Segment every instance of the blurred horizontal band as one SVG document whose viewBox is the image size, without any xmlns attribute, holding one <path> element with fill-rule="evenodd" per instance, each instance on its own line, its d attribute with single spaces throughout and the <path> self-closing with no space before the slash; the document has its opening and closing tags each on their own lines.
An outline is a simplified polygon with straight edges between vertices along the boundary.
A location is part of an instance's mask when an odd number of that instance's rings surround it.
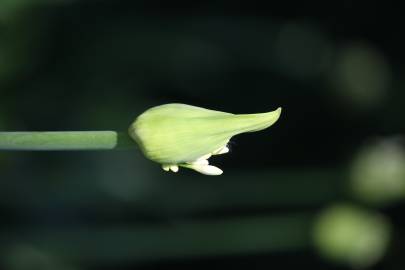
<svg viewBox="0 0 405 270">
<path fill-rule="evenodd" d="M 51 171 L 58 169 L 47 169 L 53 175 L 59 176 L 51 178 L 58 182 L 58 186 L 50 186 L 49 182 L 41 180 L 44 172 L 32 171 L 29 179 L 39 179 L 35 181 L 28 181 L 16 171 L 10 174 L 6 168 L 2 168 L 2 182 L 15 183 L 18 187 L 23 185 L 27 192 L 23 192 L 18 188 L 5 185 L 0 190 L 0 206 L 4 209 L 34 213 L 48 212 L 50 206 L 58 202 L 58 212 L 63 214 L 64 218 L 72 214 L 80 213 L 113 218 L 115 214 L 105 209 L 125 209 L 133 215 L 137 213 L 148 213 L 154 216 L 160 216 L 216 211 L 281 208 L 299 207 L 304 208 L 318 207 L 323 204 L 338 200 L 342 190 L 341 183 L 344 179 L 345 171 L 341 169 L 327 170 L 294 169 L 288 172 L 272 170 L 260 172 L 244 172 L 239 170 L 221 175 L 221 181 L 207 181 L 203 175 L 183 174 L 169 175 L 159 178 L 146 171 L 147 175 L 138 175 L 139 169 L 127 166 L 126 162 L 109 157 L 110 170 L 121 172 L 121 180 L 117 181 L 103 169 L 90 178 L 85 172 L 81 176 L 76 169 L 69 169 L 59 175 Z M 103 168 L 105 163 L 96 163 L 96 168 Z M 80 169 L 87 170 L 89 165 L 84 169 L 81 162 Z M 115 164 L 110 160 L 116 160 L 120 165 Z"/>
<path fill-rule="evenodd" d="M 131 140 L 127 134 L 114 131 L 70 131 L 50 132 L 0 132 L 0 150 L 17 151 L 53 151 L 76 150 L 105 150 L 126 149 L 135 148 L 135 142 Z"/>
<path fill-rule="evenodd" d="M 255 217 L 243 217 L 215 220 L 201 220 L 190 222 L 179 221 L 157 225 L 119 225 L 103 227 L 98 226 L 70 227 L 69 229 L 37 230 L 30 228 L 20 231 L 8 231 L 7 234 L 0 233 L 2 244 L 0 248 L 0 258 L 9 257 L 7 250 L 13 251 L 13 247 L 30 247 L 47 256 L 57 258 L 71 262 L 99 265 L 143 261 L 159 261 L 167 259 L 200 258 L 217 256 L 260 254 L 272 252 L 302 250 L 310 247 L 310 234 L 313 216 L 306 214 L 292 213 L 284 215 Z"/>
</svg>

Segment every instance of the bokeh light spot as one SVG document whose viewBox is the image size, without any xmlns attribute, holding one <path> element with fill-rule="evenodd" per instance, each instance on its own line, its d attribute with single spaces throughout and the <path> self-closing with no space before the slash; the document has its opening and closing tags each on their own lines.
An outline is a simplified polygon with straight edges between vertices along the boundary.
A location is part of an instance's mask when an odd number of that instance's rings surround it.
<svg viewBox="0 0 405 270">
<path fill-rule="evenodd" d="M 403 198 L 405 194 L 405 150 L 397 139 L 386 139 L 367 146 L 360 150 L 353 162 L 350 181 L 350 188 L 354 196 L 366 202 L 376 204 L 385 204 Z"/>
<path fill-rule="evenodd" d="M 300 24 L 289 23 L 282 26 L 276 43 L 275 44 L 275 56 L 279 63 L 280 69 L 290 76 L 298 78 L 302 78 L 311 77 L 319 75 L 327 69 L 331 63 L 331 58 L 333 53 L 333 49 L 332 45 L 321 31 L 304 23 Z"/>
<path fill-rule="evenodd" d="M 322 256 L 338 263 L 347 264 L 355 268 L 366 267 L 370 266 L 378 262 L 385 253 L 389 243 L 390 235 L 390 225 L 384 217 L 376 213 L 349 205 L 342 204 L 333 206 L 325 210 L 319 215 L 315 224 L 314 237 L 314 244 L 318 251 Z"/>
<path fill-rule="evenodd" d="M 378 51 L 365 44 L 359 43 L 354 43 L 342 48 L 337 55 L 335 66 L 331 77 L 338 95 L 346 104 L 361 110 L 367 110 L 377 107 L 383 103 L 388 94 L 391 78 L 391 69 L 384 56 Z"/>
</svg>

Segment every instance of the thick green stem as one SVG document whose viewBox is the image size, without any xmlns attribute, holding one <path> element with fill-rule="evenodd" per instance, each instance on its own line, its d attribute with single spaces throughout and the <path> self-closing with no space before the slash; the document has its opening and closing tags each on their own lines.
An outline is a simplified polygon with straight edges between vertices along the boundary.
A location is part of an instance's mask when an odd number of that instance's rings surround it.
<svg viewBox="0 0 405 270">
<path fill-rule="evenodd" d="M 37 151 L 80 150 L 106 150 L 127 149 L 135 147 L 135 143 L 127 134 L 114 131 L 63 131 L 59 132 L 0 132 L 0 150 L 19 151 Z"/>
</svg>

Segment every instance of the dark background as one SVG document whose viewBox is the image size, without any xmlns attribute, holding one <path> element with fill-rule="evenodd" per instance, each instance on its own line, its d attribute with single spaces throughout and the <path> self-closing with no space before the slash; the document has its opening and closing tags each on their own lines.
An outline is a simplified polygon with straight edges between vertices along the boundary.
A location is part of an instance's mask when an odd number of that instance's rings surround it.
<svg viewBox="0 0 405 270">
<path fill-rule="evenodd" d="M 404 212 L 404 150 L 402 141 L 404 106 L 404 63 L 403 19 L 399 8 L 389 3 L 330 1 L 324 4 L 283 1 L 273 5 L 252 2 L 224 1 L 178 3 L 163 1 L 94 1 L 0 0 L 0 131 L 47 130 L 126 130 L 135 117 L 149 107 L 166 103 L 178 102 L 234 113 L 253 113 L 271 111 L 282 105 L 283 112 L 279 121 L 269 130 L 233 137 L 230 154 L 213 158 L 212 162 L 224 170 L 224 176 L 210 178 L 182 168 L 178 174 L 167 173 L 135 151 L 55 152 L 0 152 L 0 253 L 3 269 L 205 269 L 211 267 L 255 269 L 283 268 L 350 269 L 345 262 L 337 263 L 321 256 L 313 245 L 312 234 L 313 222 L 322 209 L 340 202 L 349 202 L 384 216 L 391 225 L 392 235 L 385 256 L 369 269 L 403 269 Z M 350 187 L 357 161 L 370 151 L 382 159 L 375 162 L 381 173 L 383 200 L 352 193 Z M 384 169 L 391 165 L 400 173 L 384 175 Z M 395 188 L 384 191 L 388 177 L 395 182 Z M 262 238 L 276 240 L 260 244 Z"/>
</svg>

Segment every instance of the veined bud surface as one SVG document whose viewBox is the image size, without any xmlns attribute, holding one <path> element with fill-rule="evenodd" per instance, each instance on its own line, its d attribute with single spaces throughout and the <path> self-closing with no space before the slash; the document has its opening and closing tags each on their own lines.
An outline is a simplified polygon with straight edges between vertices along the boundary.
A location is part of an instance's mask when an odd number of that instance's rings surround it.
<svg viewBox="0 0 405 270">
<path fill-rule="evenodd" d="M 211 110 L 189 105 L 173 103 L 157 106 L 147 110 L 136 118 L 129 128 L 129 135 L 136 141 L 144 155 L 149 159 L 161 164 L 164 170 L 169 171 L 177 172 L 180 167 L 190 168 L 204 174 L 211 175 L 218 175 L 222 174 L 222 170 L 214 166 L 209 165 L 208 158 L 212 155 L 224 154 L 229 151 L 227 144 L 232 136 L 242 133 L 262 130 L 274 124 L 278 119 L 281 112 L 281 108 L 271 112 L 254 114 L 233 114 L 219 111 Z"/>
</svg>

